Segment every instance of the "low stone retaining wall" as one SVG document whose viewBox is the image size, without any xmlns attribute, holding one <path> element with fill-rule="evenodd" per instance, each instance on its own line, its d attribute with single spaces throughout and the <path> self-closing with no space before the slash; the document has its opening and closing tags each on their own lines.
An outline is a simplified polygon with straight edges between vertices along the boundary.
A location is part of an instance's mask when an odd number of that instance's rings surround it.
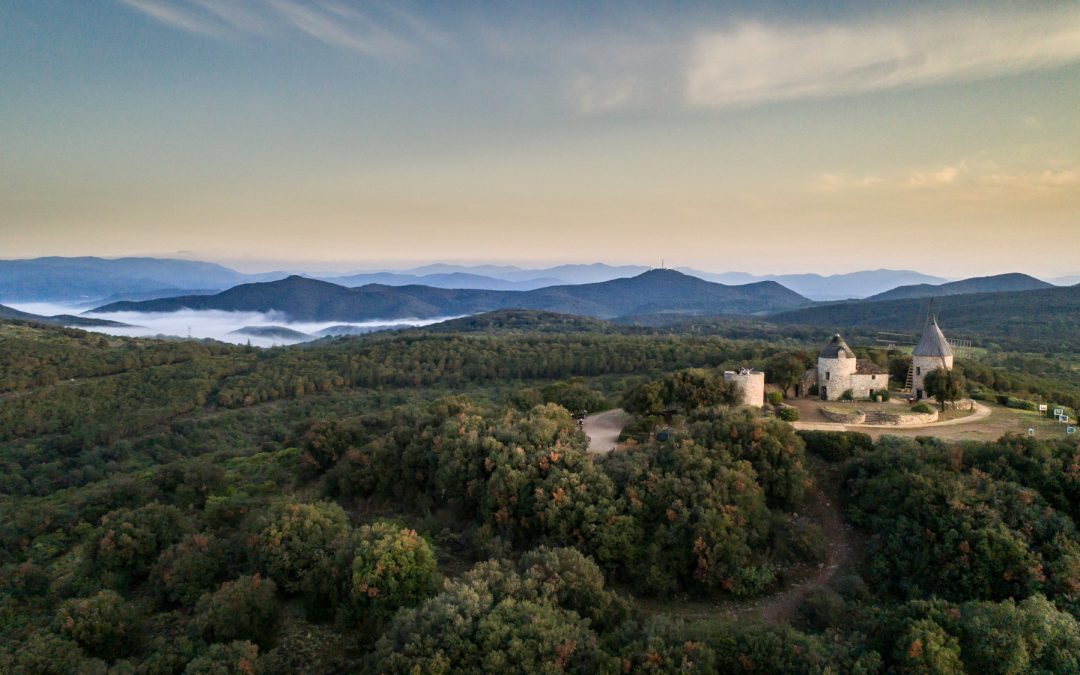
<svg viewBox="0 0 1080 675">
<path fill-rule="evenodd" d="M 818 409 L 824 417 L 831 422 L 850 425 L 910 426 L 928 424 L 938 421 L 940 414 L 936 411 L 925 413 L 877 411 L 866 412 L 858 410 L 844 410 L 822 406 Z"/>
<path fill-rule="evenodd" d="M 881 412 L 872 419 L 866 419 L 866 424 L 877 424 L 893 426 L 907 426 L 929 424 L 938 421 L 939 414 L 936 410 L 930 413 L 915 413 L 907 412 L 903 413 Z"/>
<path fill-rule="evenodd" d="M 962 399 L 955 402 L 946 402 L 945 406 L 947 409 L 951 409 L 963 411 L 974 411 L 976 408 L 975 401 L 971 399 Z"/>
<path fill-rule="evenodd" d="M 842 410 L 823 406 L 818 409 L 824 417 L 832 422 L 847 424 L 863 424 L 866 418 L 866 414 L 858 410 Z"/>
</svg>

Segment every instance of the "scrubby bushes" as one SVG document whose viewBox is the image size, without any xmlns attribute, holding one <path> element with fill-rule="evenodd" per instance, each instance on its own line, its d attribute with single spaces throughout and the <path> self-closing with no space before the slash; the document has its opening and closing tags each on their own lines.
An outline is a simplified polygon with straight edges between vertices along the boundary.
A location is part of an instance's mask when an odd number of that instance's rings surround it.
<svg viewBox="0 0 1080 675">
<path fill-rule="evenodd" d="M 162 550 L 179 540 L 188 529 L 183 514 L 174 507 L 153 503 L 136 509 L 115 511 L 104 515 L 86 548 L 85 559 L 89 567 L 88 573 L 100 579 L 105 585 L 117 588 L 124 588 L 145 579 Z"/>
<path fill-rule="evenodd" d="M 588 411 L 601 411 L 610 407 L 604 395 L 592 389 L 580 380 L 572 380 L 565 382 L 559 382 L 543 387 L 540 391 L 540 398 L 543 403 L 554 403 L 563 407 L 572 413 L 577 414 Z"/>
<path fill-rule="evenodd" d="M 785 406 L 777 409 L 776 414 L 779 419 L 788 422 L 799 421 L 800 415 L 798 408 Z"/>
<path fill-rule="evenodd" d="M 222 543 L 216 540 L 211 535 L 197 534 L 188 536 L 176 544 L 163 551 L 150 573 L 150 581 L 159 599 L 165 603 L 178 603 L 185 606 L 190 606 L 205 592 L 215 586 L 224 569 L 224 561 L 222 551 Z"/>
<path fill-rule="evenodd" d="M 827 543 L 821 528 L 817 523 L 800 516 L 789 523 L 784 523 L 773 528 L 776 534 L 773 544 L 773 557 L 779 564 L 817 564 L 825 561 L 827 556 Z"/>
<path fill-rule="evenodd" d="M 348 576 L 349 598 L 354 608 L 365 618 L 385 618 L 401 607 L 415 605 L 434 591 L 437 578 L 437 572 L 435 556 L 429 544 L 413 530 L 399 527 L 389 523 L 377 523 L 361 528 L 355 536 L 356 541 Z"/>
<path fill-rule="evenodd" d="M 595 566 L 574 551 L 541 552 L 518 567 L 494 561 L 481 564 L 419 607 L 400 611 L 375 646 L 373 670 L 388 673 L 513 672 L 608 671 L 620 668 L 621 661 L 601 648 L 599 638 L 585 618 L 571 607 L 595 601 L 589 612 L 618 605 L 620 601 L 595 583 L 602 578 Z"/>
<path fill-rule="evenodd" d="M 732 383 L 727 382 L 716 371 L 699 368 L 692 368 L 675 372 L 641 384 L 629 391 L 623 398 L 622 407 L 630 413 L 643 415 L 658 414 L 668 410 L 678 410 L 689 413 L 700 408 L 722 405 L 734 406 L 739 404 L 738 387 Z"/>
<path fill-rule="evenodd" d="M 223 583 L 217 591 L 203 595 L 198 602 L 192 624 L 193 632 L 208 642 L 228 642 L 236 640 L 248 640 L 265 647 L 274 643 L 281 618 L 281 605 L 276 595 L 277 585 L 271 580 L 263 578 L 258 574 Z"/>
<path fill-rule="evenodd" d="M 632 581 L 642 590 L 662 595 L 682 590 L 701 592 L 724 591 L 738 595 L 751 595 L 761 590 L 761 579 L 755 570 L 767 568 L 767 560 L 760 554 L 768 534 L 770 520 L 764 492 L 750 463 L 734 461 L 722 448 L 708 448 L 688 440 L 677 439 L 671 443 L 651 445 L 610 456 L 604 464 L 605 472 L 612 477 L 626 517 L 613 520 L 601 533 L 604 549 L 597 554 L 602 561 L 613 566 L 619 576 Z"/>
<path fill-rule="evenodd" d="M 918 403 L 910 407 L 910 412 L 914 413 L 923 414 L 928 414 L 934 412 L 934 408 L 926 403 Z"/>
<path fill-rule="evenodd" d="M 873 534 L 867 551 L 869 576 L 878 587 L 913 599 L 935 595 L 954 600 L 1024 598 L 1039 592 L 1051 592 L 1064 603 L 1072 602 L 1075 595 L 1066 590 L 1080 578 L 1076 528 L 1069 516 L 1056 511 L 1036 489 L 1010 481 L 993 479 L 985 472 L 966 465 L 962 448 L 951 449 L 894 438 L 881 440 L 872 452 L 863 453 L 846 466 L 845 486 L 848 515 L 853 522 Z"/>
<path fill-rule="evenodd" d="M 106 590 L 87 598 L 78 598 L 65 601 L 58 610 L 53 622 L 54 629 L 62 636 L 78 643 L 88 654 L 108 660 L 113 660 L 125 655 L 137 645 L 140 635 L 138 617 L 133 607 L 114 591 Z"/>
<path fill-rule="evenodd" d="M 81 675 L 105 675 L 108 671 L 108 667 L 103 661 L 87 657 L 74 641 L 61 637 L 45 628 L 34 632 L 14 650 L 9 653 L 0 654 L 0 671 L 14 675 L 70 675 L 74 673 Z"/>
<path fill-rule="evenodd" d="M 338 504 L 327 502 L 307 503 L 288 503 L 278 506 L 270 513 L 267 523 L 260 533 L 257 544 L 259 558 L 269 577 L 276 581 L 286 592 L 301 591 L 305 574 L 314 567 L 321 558 L 332 554 L 344 542 L 349 528 L 347 515 Z"/>
<path fill-rule="evenodd" d="M 692 416 L 688 426 L 689 434 L 697 444 L 714 450 L 722 461 L 725 453 L 734 461 L 745 460 L 750 462 L 771 506 L 792 510 L 801 503 L 808 477 L 804 464 L 805 453 L 802 443 L 791 427 L 768 420 L 760 420 L 747 411 L 704 411 Z"/>
<path fill-rule="evenodd" d="M 840 462 L 873 448 L 873 439 L 867 434 L 856 432 L 840 432 L 801 430 L 796 433 L 803 441 L 808 452 L 819 456 L 829 462 Z"/>
<path fill-rule="evenodd" d="M 246 641 L 234 641 L 226 644 L 214 644 L 203 654 L 195 658 L 189 663 L 184 671 L 184 675 L 260 675 L 266 671 L 260 659 L 259 648 L 256 644 Z"/>
</svg>

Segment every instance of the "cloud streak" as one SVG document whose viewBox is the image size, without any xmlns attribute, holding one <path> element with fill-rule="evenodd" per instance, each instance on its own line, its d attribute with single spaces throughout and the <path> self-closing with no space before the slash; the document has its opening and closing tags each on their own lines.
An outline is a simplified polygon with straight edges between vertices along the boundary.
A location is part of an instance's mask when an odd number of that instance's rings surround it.
<svg viewBox="0 0 1080 675">
<path fill-rule="evenodd" d="M 1080 185 L 1080 169 L 1067 166 L 1002 170 L 996 162 L 963 160 L 956 163 L 934 168 L 921 168 L 891 175 L 857 175 L 829 172 L 820 174 L 812 186 L 813 191 L 824 193 L 843 193 L 875 191 L 879 194 L 890 192 L 910 193 L 951 189 L 951 195 L 972 197 L 999 198 L 1014 202 L 1046 199 L 1074 193 Z"/>
<path fill-rule="evenodd" d="M 886 20 L 808 25 L 786 25 L 751 22 L 697 36 L 686 72 L 686 102 L 692 107 L 721 108 L 807 98 L 820 98 L 929 85 L 944 82 L 975 80 L 1080 62 L 1080 5 L 1032 5 L 1022 12 L 1005 11 L 928 14 Z"/>
<path fill-rule="evenodd" d="M 141 13 L 158 22 L 175 29 L 199 35 L 214 37 L 221 37 L 222 33 L 219 26 L 215 26 L 214 22 L 170 3 L 157 0 L 120 0 L 121 3 Z"/>
<path fill-rule="evenodd" d="M 404 6 L 381 7 L 374 3 L 343 4 L 329 0 L 237 0 L 228 4 L 210 0 L 118 0 L 123 4 L 168 27 L 193 34 L 221 39 L 253 35 L 267 37 L 298 33 L 325 45 L 376 59 L 405 57 L 421 46 L 448 48 L 449 37 Z"/>
</svg>

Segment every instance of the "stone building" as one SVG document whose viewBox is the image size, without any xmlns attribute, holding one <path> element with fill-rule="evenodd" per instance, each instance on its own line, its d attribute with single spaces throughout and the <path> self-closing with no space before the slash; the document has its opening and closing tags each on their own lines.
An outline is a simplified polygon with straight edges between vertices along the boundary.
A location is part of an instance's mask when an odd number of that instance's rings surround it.
<svg viewBox="0 0 1080 675">
<path fill-rule="evenodd" d="M 823 400 L 839 400 L 845 391 L 850 390 L 855 398 L 868 398 L 872 391 L 888 389 L 889 376 L 886 371 L 868 359 L 859 359 L 839 334 L 835 334 L 819 353 L 817 369 L 809 372 L 803 382 L 807 388 L 816 384 L 819 397 Z"/>
<path fill-rule="evenodd" d="M 927 328 L 913 351 L 911 380 L 912 384 L 912 395 L 914 399 L 919 400 L 926 398 L 924 381 L 927 374 L 941 368 L 952 371 L 954 360 L 954 352 L 939 327 L 935 316 Z"/>
<path fill-rule="evenodd" d="M 725 382 L 735 382 L 740 385 L 743 397 L 742 404 L 757 407 L 762 407 L 764 403 L 765 381 L 765 376 L 763 372 L 741 367 L 738 371 L 724 371 L 724 378 Z"/>
</svg>

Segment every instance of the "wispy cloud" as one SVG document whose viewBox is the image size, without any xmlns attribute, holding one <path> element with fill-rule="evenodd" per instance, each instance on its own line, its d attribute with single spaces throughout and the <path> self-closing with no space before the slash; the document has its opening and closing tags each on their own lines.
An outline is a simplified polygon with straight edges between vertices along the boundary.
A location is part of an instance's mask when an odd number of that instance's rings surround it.
<svg viewBox="0 0 1080 675">
<path fill-rule="evenodd" d="M 328 46 L 374 58 L 390 58 L 406 56 L 420 46 L 449 47 L 450 38 L 404 6 L 390 7 L 371 2 L 348 4 L 327 0 L 235 0 L 231 3 L 212 0 L 118 0 L 123 4 L 171 28 L 199 35 L 223 38 L 248 35 L 277 36 L 297 32 Z"/>
<path fill-rule="evenodd" d="M 1023 11 L 951 12 L 858 22 L 809 25 L 787 25 L 752 22 L 700 35 L 695 42 L 686 74 L 686 101 L 693 106 L 716 108 L 813 97 L 824 97 L 919 86 L 949 81 L 972 80 L 1080 62 L 1080 5 L 1027 5 Z"/>
<path fill-rule="evenodd" d="M 269 4 L 294 27 L 311 37 L 325 44 L 374 57 L 401 56 L 409 50 L 406 42 L 359 11 L 334 3 L 321 3 L 317 6 L 289 0 L 268 0 Z"/>
<path fill-rule="evenodd" d="M 582 75 L 573 80 L 571 94 L 579 112 L 588 114 L 606 112 L 629 107 L 641 102 L 644 97 L 640 82 L 633 77 L 611 78 L 598 78 Z"/>
<path fill-rule="evenodd" d="M 221 36 L 220 27 L 215 25 L 214 23 L 185 8 L 179 7 L 172 3 L 156 0 L 119 0 L 124 4 L 169 27 L 196 34 L 217 37 Z"/>
<path fill-rule="evenodd" d="M 998 197 L 1015 201 L 1066 196 L 1080 188 L 1080 168 L 1069 166 L 1050 166 L 1049 161 L 1046 167 L 1021 167 L 1005 170 L 996 162 L 985 160 L 977 161 L 963 160 L 955 163 L 933 168 L 922 168 L 885 175 L 864 175 L 827 172 L 819 174 L 811 186 L 814 191 L 825 193 L 845 193 L 875 191 L 879 194 L 891 193 L 910 194 L 916 192 L 931 194 L 936 191 L 948 190 L 949 197 L 976 197 L 981 198 Z"/>
</svg>

